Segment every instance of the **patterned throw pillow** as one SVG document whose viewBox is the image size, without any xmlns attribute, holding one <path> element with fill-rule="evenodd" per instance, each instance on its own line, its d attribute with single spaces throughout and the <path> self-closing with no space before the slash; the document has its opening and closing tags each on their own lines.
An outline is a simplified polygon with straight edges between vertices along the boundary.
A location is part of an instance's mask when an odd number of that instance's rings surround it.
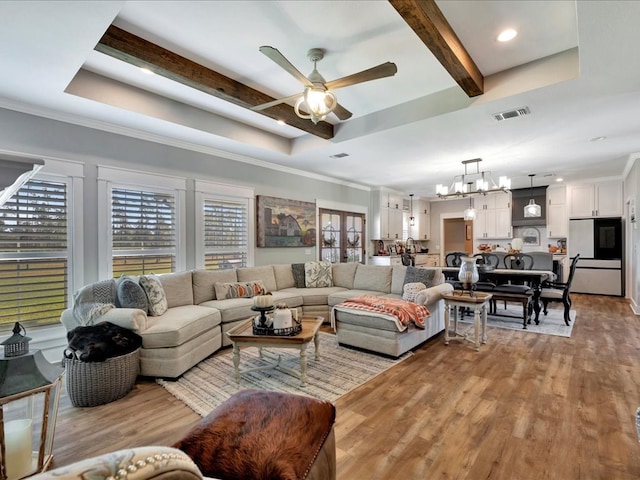
<svg viewBox="0 0 640 480">
<path fill-rule="evenodd" d="M 144 290 L 140 285 L 130 278 L 124 278 L 119 281 L 117 288 L 117 303 L 120 308 L 134 308 L 148 311 L 148 300 Z"/>
<path fill-rule="evenodd" d="M 416 295 L 421 291 L 427 288 L 424 283 L 418 282 L 411 283 L 406 283 L 403 288 L 403 293 L 402 298 L 404 301 L 415 302 Z"/>
<path fill-rule="evenodd" d="M 332 264 L 329 262 L 322 261 L 320 262 L 309 262 L 305 263 L 305 286 L 308 288 L 329 287 L 333 286 L 332 279 Z"/>
<path fill-rule="evenodd" d="M 254 281 L 250 282 L 239 282 L 227 283 L 215 282 L 214 285 L 217 299 L 246 298 L 251 298 L 255 296 L 266 294 L 267 292 L 262 281 Z"/>
<path fill-rule="evenodd" d="M 147 297 L 148 303 L 148 311 L 151 316 L 159 316 L 165 313 L 168 309 L 168 305 L 164 290 L 158 276 L 151 274 L 153 275 L 141 275 L 139 279 L 140 286 L 142 287 Z"/>
<path fill-rule="evenodd" d="M 295 285 L 296 288 L 306 288 L 305 275 L 305 264 L 303 263 L 291 264 Z"/>
</svg>

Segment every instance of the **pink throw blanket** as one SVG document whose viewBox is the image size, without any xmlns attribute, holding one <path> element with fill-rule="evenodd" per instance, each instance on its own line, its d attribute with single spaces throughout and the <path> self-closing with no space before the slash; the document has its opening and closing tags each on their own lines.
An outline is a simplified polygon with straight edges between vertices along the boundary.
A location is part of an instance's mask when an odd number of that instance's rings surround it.
<svg viewBox="0 0 640 480">
<path fill-rule="evenodd" d="M 429 317 L 430 313 L 426 306 L 393 298 L 379 297 L 371 295 L 363 295 L 363 296 L 352 298 L 338 305 L 341 307 L 357 309 L 389 314 L 396 316 L 401 323 L 406 327 L 411 320 L 418 328 L 425 329 L 424 318 Z"/>
</svg>

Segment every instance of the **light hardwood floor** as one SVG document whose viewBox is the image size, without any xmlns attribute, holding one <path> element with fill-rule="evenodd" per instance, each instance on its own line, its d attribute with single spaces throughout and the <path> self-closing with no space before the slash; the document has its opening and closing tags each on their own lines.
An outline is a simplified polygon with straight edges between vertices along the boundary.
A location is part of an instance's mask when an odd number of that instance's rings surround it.
<svg viewBox="0 0 640 480">
<path fill-rule="evenodd" d="M 455 342 L 446 347 L 441 335 L 416 350 L 412 357 L 336 401 L 337 472 L 339 480 L 416 479 L 640 479 L 640 445 L 635 431 L 634 412 L 640 404 L 640 317 L 635 317 L 624 299 L 597 296 L 573 295 L 577 318 L 571 339 L 502 329 L 489 329 L 489 342 L 477 353 L 470 344 Z M 117 402 L 94 408 L 73 408 L 65 394 L 62 398 L 54 447 L 54 464 L 61 465 L 119 448 L 152 444 L 169 445 L 201 418 L 157 385 L 149 380 L 139 382 L 131 393 Z"/>
</svg>

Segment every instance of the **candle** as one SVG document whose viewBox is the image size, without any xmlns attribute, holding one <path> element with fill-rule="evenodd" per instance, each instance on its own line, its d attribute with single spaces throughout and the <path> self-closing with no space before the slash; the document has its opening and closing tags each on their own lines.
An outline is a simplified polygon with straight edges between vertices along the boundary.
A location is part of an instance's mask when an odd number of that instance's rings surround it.
<svg viewBox="0 0 640 480">
<path fill-rule="evenodd" d="M 6 422 L 4 427 L 5 433 L 6 464 L 7 476 L 9 480 L 19 479 L 32 473 L 32 420 L 28 419 L 23 419 Z"/>
</svg>

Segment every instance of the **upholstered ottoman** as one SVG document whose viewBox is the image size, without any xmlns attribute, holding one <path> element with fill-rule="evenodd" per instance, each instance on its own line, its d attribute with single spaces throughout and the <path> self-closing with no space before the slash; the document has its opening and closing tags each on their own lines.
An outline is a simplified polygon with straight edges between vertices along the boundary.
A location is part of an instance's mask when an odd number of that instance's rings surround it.
<svg viewBox="0 0 640 480">
<path fill-rule="evenodd" d="M 185 452 L 201 470 L 204 476 L 218 478 L 223 480 L 240 479 L 267 480 L 334 480 L 336 476 L 336 457 L 333 425 L 335 420 L 335 408 L 331 403 L 304 396 L 259 390 L 244 390 L 232 396 L 203 419 L 173 446 Z"/>
</svg>

